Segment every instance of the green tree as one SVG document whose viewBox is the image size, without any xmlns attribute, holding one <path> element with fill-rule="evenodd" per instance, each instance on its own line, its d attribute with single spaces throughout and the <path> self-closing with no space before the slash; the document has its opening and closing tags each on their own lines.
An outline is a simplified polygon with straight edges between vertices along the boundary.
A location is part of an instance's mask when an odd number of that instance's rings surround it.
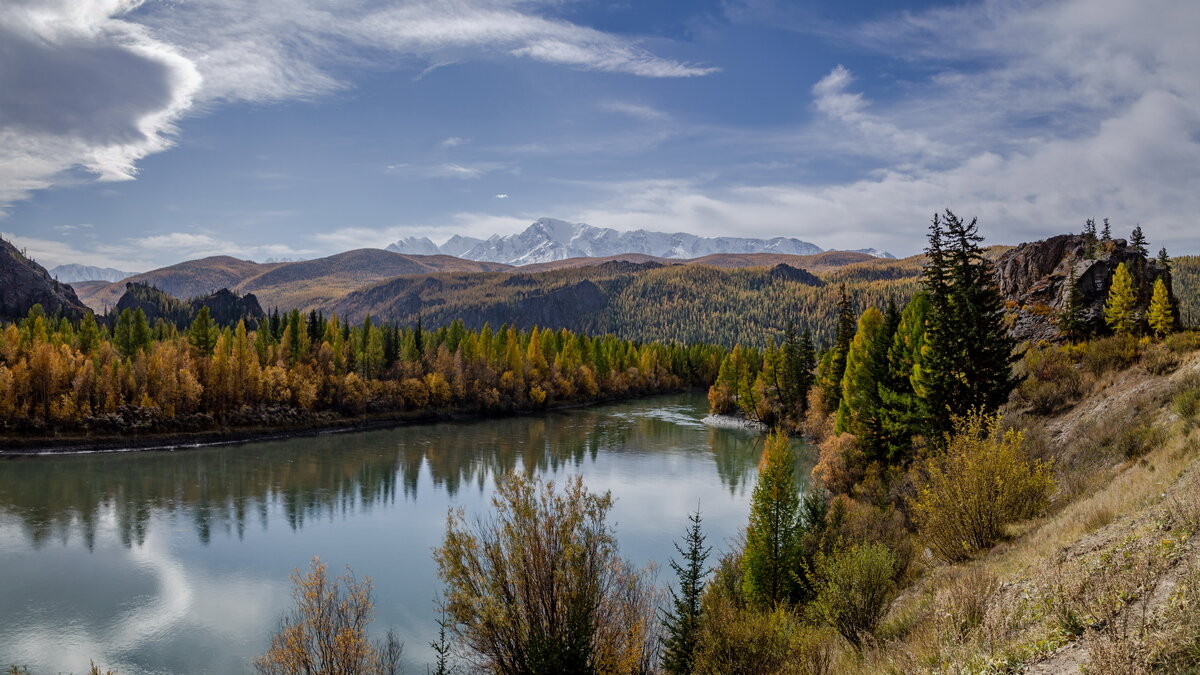
<svg viewBox="0 0 1200 675">
<path fill-rule="evenodd" d="M 921 367 L 922 392 L 929 410 L 932 430 L 938 433 L 935 438 L 950 430 L 952 418 L 974 410 L 994 411 L 1007 400 L 1017 381 L 1012 372 L 1015 342 L 1006 331 L 1003 304 L 991 263 L 984 255 L 976 219 L 966 222 L 947 209 L 943 220 L 935 214 L 930 230 L 924 278 L 925 291 L 929 294 L 931 306 Z"/>
<path fill-rule="evenodd" d="M 204 306 L 199 311 L 189 327 L 187 334 L 189 343 L 203 356 L 210 356 L 213 352 L 220 331 L 212 319 L 209 307 Z"/>
<path fill-rule="evenodd" d="M 856 647 L 860 646 L 864 637 L 872 633 L 884 614 L 895 592 L 896 558 L 893 552 L 884 544 L 872 542 L 851 545 L 828 554 L 818 555 L 813 576 L 817 594 L 812 606 L 812 611 L 833 627 L 848 641 Z"/>
<path fill-rule="evenodd" d="M 751 603 L 763 607 L 771 607 L 790 598 L 796 590 L 795 565 L 796 541 L 800 505 L 799 488 L 796 477 L 796 457 L 787 434 L 777 430 L 767 438 L 751 502 L 750 517 L 742 561 L 742 588 L 744 597 Z"/>
<path fill-rule="evenodd" d="M 846 283 L 841 283 L 836 315 L 834 344 L 822 359 L 822 366 L 818 373 L 818 378 L 825 396 L 827 410 L 836 411 L 840 405 L 842 394 L 841 383 L 845 373 L 847 355 L 856 330 L 856 320 L 852 302 L 846 288 Z"/>
<path fill-rule="evenodd" d="M 706 578 L 711 570 L 705 565 L 712 547 L 705 546 L 705 536 L 702 529 L 700 512 L 698 510 L 689 516 L 691 525 L 686 532 L 683 545 L 678 542 L 674 544 L 677 551 L 682 558 L 682 564 L 672 559 L 670 565 L 678 580 L 678 591 L 672 587 L 670 608 L 663 613 L 663 627 L 666 633 L 662 661 L 662 668 L 672 674 L 687 675 L 693 672 L 693 663 L 702 616 L 701 602 Z"/>
<path fill-rule="evenodd" d="M 1104 306 L 1104 316 L 1107 324 L 1114 332 L 1120 335 L 1131 335 L 1137 332 L 1139 321 L 1136 299 L 1137 295 L 1134 285 L 1133 278 L 1126 263 L 1120 263 L 1113 275 L 1108 296 Z"/>
<path fill-rule="evenodd" d="M 82 320 L 76 336 L 79 351 L 84 354 L 89 354 L 94 347 L 98 345 L 101 339 L 101 331 L 93 313 L 89 311 Z"/>
<path fill-rule="evenodd" d="M 1075 267 L 1072 265 L 1067 281 L 1066 300 L 1059 315 L 1058 326 L 1061 334 L 1073 341 L 1078 341 L 1086 336 L 1088 325 L 1083 293 L 1079 287 L 1078 278 Z"/>
<path fill-rule="evenodd" d="M 1154 283 L 1152 296 L 1147 314 L 1148 322 L 1151 330 L 1156 337 L 1161 338 L 1171 333 L 1175 325 L 1175 317 L 1169 291 L 1163 278 L 1159 277 Z"/>
<path fill-rule="evenodd" d="M 1132 231 L 1129 243 L 1129 247 L 1143 256 L 1149 256 L 1148 243 L 1141 228 L 1139 223 Z"/>
<path fill-rule="evenodd" d="M 1103 226 L 1101 232 L 1101 241 L 1108 242 L 1112 240 L 1111 230 L 1111 226 L 1108 218 L 1103 218 Z"/>
<path fill-rule="evenodd" d="M 886 378 L 887 360 L 887 350 L 892 336 L 886 334 L 885 317 L 876 307 L 868 307 L 858 321 L 857 330 L 848 352 L 845 373 L 842 384 L 842 400 L 838 410 L 835 430 L 839 433 L 847 432 L 857 436 L 864 450 L 874 459 L 878 459 L 882 453 L 879 446 L 882 436 L 880 409 L 879 385 Z"/>
<path fill-rule="evenodd" d="M 925 325 L 930 312 L 929 296 L 920 291 L 907 303 L 902 311 L 887 354 L 888 375 L 879 385 L 881 427 L 887 462 L 893 463 L 905 460 L 912 446 L 912 438 L 926 431 L 928 415 L 924 400 L 917 392 L 916 382 L 920 382 L 922 357 L 925 346 Z"/>
<path fill-rule="evenodd" d="M 1171 261 L 1166 248 L 1161 247 L 1156 260 L 1158 266 L 1168 274 L 1171 272 Z"/>
</svg>

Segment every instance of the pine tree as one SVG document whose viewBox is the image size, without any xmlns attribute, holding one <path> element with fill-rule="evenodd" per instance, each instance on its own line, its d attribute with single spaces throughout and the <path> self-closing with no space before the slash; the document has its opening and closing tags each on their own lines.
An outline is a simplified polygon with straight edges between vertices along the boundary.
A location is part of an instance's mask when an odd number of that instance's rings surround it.
<svg viewBox="0 0 1200 675">
<path fill-rule="evenodd" d="M 1175 324 L 1175 318 L 1169 292 L 1164 280 L 1161 276 L 1154 283 L 1152 296 L 1147 314 L 1148 323 L 1155 337 L 1162 338 L 1171 333 Z"/>
<path fill-rule="evenodd" d="M 841 383 L 844 376 L 848 351 L 856 329 L 856 316 L 845 283 L 841 283 L 837 308 L 834 344 L 823 359 L 819 381 L 824 393 L 827 410 L 837 410 L 841 401 L 842 392 Z"/>
<path fill-rule="evenodd" d="M 1129 243 L 1129 247 L 1143 256 L 1149 257 L 1148 244 L 1139 223 L 1132 231 Z"/>
<path fill-rule="evenodd" d="M 1108 242 L 1112 240 L 1111 231 L 1111 226 L 1108 218 L 1103 218 L 1103 227 L 1101 233 L 1101 241 Z"/>
<path fill-rule="evenodd" d="M 1095 220 L 1090 218 L 1085 221 L 1084 229 L 1082 234 L 1083 242 L 1083 257 L 1091 259 L 1096 257 L 1098 240 Z"/>
<path fill-rule="evenodd" d="M 1136 293 L 1132 276 L 1126 263 L 1120 263 L 1113 275 L 1109 292 L 1104 308 L 1105 321 L 1112 330 L 1119 335 L 1132 335 L 1137 331 L 1139 320 L 1136 304 Z"/>
<path fill-rule="evenodd" d="M 796 474 L 796 457 L 786 433 L 774 432 L 767 438 L 751 502 L 750 517 L 741 565 L 743 595 L 749 603 L 762 607 L 771 607 L 789 598 L 795 592 L 796 578 L 794 562 L 800 500 Z"/>
<path fill-rule="evenodd" d="M 1079 287 L 1076 269 L 1072 266 L 1067 280 L 1066 297 L 1063 309 L 1059 315 L 1059 325 L 1060 333 L 1072 341 L 1077 341 L 1085 337 L 1088 328 L 1084 304 L 1083 294 Z"/>
<path fill-rule="evenodd" d="M 711 570 L 705 566 L 712 547 L 705 546 L 705 536 L 701 527 L 701 517 L 698 509 L 689 518 L 691 525 L 686 532 L 683 546 L 676 542 L 675 547 L 682 559 L 682 564 L 672 559 L 670 565 L 678 580 L 678 590 L 670 589 L 671 607 L 663 612 L 662 622 L 666 635 L 662 660 L 662 667 L 666 672 L 681 675 L 687 675 L 693 672 L 693 656 L 697 643 L 702 614 L 701 601 L 706 578 Z"/>
<path fill-rule="evenodd" d="M 923 286 L 930 297 L 931 309 L 926 335 L 927 351 L 922 361 L 921 381 L 936 438 L 951 430 L 951 419 L 973 410 L 994 411 L 1007 400 L 1017 381 L 1012 372 L 1015 342 L 1006 332 L 1002 300 L 990 261 L 984 257 L 976 218 L 966 223 L 947 208 L 943 221 L 935 215 L 931 228 Z"/>
</svg>

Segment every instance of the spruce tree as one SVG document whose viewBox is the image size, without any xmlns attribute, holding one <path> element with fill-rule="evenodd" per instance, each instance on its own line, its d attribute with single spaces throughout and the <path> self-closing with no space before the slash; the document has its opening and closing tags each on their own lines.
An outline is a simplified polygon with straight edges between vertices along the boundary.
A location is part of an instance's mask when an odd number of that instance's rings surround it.
<svg viewBox="0 0 1200 675">
<path fill-rule="evenodd" d="M 1104 308 L 1104 316 L 1107 324 L 1117 335 L 1132 335 L 1137 331 L 1139 320 L 1136 303 L 1137 294 L 1134 285 L 1132 276 L 1126 263 L 1120 263 L 1113 275 L 1108 296 Z"/>
<path fill-rule="evenodd" d="M 836 412 L 841 401 L 842 392 L 841 383 L 844 376 L 848 351 L 856 329 L 856 318 L 851 300 L 844 282 L 840 286 L 840 295 L 837 306 L 834 344 L 822 360 L 822 367 L 819 380 L 825 396 L 826 409 Z"/>
<path fill-rule="evenodd" d="M 113 341 L 119 352 L 126 357 L 132 356 L 136 351 L 136 345 L 133 334 L 133 312 L 127 308 L 119 313 L 113 332 Z"/>
<path fill-rule="evenodd" d="M 1139 223 L 1132 231 L 1129 243 L 1129 247 L 1143 256 L 1149 256 L 1148 243 L 1141 228 Z"/>
<path fill-rule="evenodd" d="M 1160 277 L 1154 283 L 1152 296 L 1147 314 L 1148 323 L 1155 337 L 1162 338 L 1171 333 L 1174 328 L 1175 320 L 1170 294 L 1164 279 Z"/>
<path fill-rule="evenodd" d="M 967 223 L 947 209 L 943 220 L 935 215 L 929 237 L 928 260 L 924 273 L 924 289 L 930 298 L 931 309 L 926 336 L 928 350 L 922 364 L 922 386 L 930 414 L 931 425 L 937 436 L 951 430 L 952 418 L 973 410 L 994 411 L 1005 402 L 1018 380 L 1012 375 L 1015 341 L 1007 334 L 1002 300 L 990 261 L 983 256 L 976 218 Z"/>
<path fill-rule="evenodd" d="M 1161 247 L 1156 260 L 1157 264 L 1162 270 L 1168 274 L 1171 272 L 1171 264 L 1169 255 L 1165 247 Z"/>
<path fill-rule="evenodd" d="M 794 595 L 797 577 L 794 567 L 800 502 L 796 473 L 796 457 L 786 433 L 776 431 L 767 438 L 751 500 L 750 517 L 741 564 L 743 596 L 751 604 L 768 609 Z"/>
<path fill-rule="evenodd" d="M 1111 226 L 1108 218 L 1103 218 L 1103 227 L 1101 233 L 1101 241 L 1108 242 L 1112 240 L 1111 231 Z"/>
<path fill-rule="evenodd" d="M 691 525 L 686 532 L 683 545 L 678 542 L 673 543 L 683 562 L 672 559 L 670 565 L 678 580 L 678 590 L 670 588 L 671 606 L 663 612 L 662 622 L 666 635 L 662 660 L 662 667 L 666 672 L 681 675 L 689 675 L 693 670 L 693 656 L 697 644 L 702 612 L 701 601 L 706 579 L 711 570 L 705 565 L 712 548 L 705 545 L 705 536 L 702 529 L 700 512 L 698 508 L 689 518 Z"/>
<path fill-rule="evenodd" d="M 189 343 L 203 356 L 211 355 L 215 346 L 218 335 L 218 329 L 212 320 L 209 308 L 205 305 L 199 311 L 190 326 L 187 333 Z"/>
<path fill-rule="evenodd" d="M 1085 338 L 1087 331 L 1087 324 L 1083 294 L 1079 287 L 1077 274 L 1074 266 L 1072 266 L 1067 280 L 1066 299 L 1062 310 L 1059 315 L 1058 325 L 1061 334 L 1073 342 Z"/>
</svg>

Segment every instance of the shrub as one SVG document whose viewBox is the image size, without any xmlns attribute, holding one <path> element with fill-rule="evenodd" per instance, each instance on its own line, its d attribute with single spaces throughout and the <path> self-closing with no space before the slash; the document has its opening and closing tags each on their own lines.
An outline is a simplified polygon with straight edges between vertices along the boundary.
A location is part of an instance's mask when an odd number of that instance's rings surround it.
<svg viewBox="0 0 1200 675">
<path fill-rule="evenodd" d="M 616 540 L 605 519 L 612 504 L 611 496 L 590 494 L 579 477 L 569 480 L 560 494 L 553 485 L 515 472 L 501 480 L 493 499 L 496 515 L 469 528 L 462 510 L 449 514 L 444 543 L 434 551 L 440 576 L 446 585 L 445 599 L 452 630 L 477 668 L 491 673 L 592 672 L 650 672 L 658 648 L 657 594 L 645 577 L 619 556 Z"/>
<path fill-rule="evenodd" d="M 965 560 L 978 550 L 992 546 L 1003 536 L 1005 527 L 1011 523 L 1037 515 L 1045 509 L 1055 485 L 1048 464 L 1029 460 L 1023 448 L 1023 434 L 1014 430 L 1000 432 L 999 417 L 975 413 L 957 421 L 944 453 L 925 460 L 915 473 L 916 496 L 911 502 L 913 518 L 924 541 L 938 557 L 950 562 Z"/>
<path fill-rule="evenodd" d="M 864 636 L 872 633 L 882 617 L 895 591 L 896 557 L 886 546 L 876 543 L 850 545 L 828 555 L 818 554 L 814 571 L 817 595 L 810 608 L 815 615 L 830 625 L 853 645 L 859 646 Z"/>
<path fill-rule="evenodd" d="M 1155 425 L 1147 423 L 1133 426 L 1125 425 L 1109 440 L 1109 448 L 1126 459 L 1135 459 L 1144 455 L 1156 445 L 1161 444 L 1165 439 L 1165 431 Z"/>
<path fill-rule="evenodd" d="M 969 569 L 944 588 L 937 598 L 937 610 L 935 614 L 939 620 L 940 633 L 965 638 L 983 623 L 990 601 L 999 588 L 999 583 L 994 576 L 980 569 Z"/>
<path fill-rule="evenodd" d="M 855 436 L 844 433 L 827 436 L 819 445 L 819 458 L 812 471 L 812 475 L 821 485 L 834 494 L 848 494 L 857 482 L 863 477 L 866 467 L 865 457 Z"/>
<path fill-rule="evenodd" d="M 1082 360 L 1086 368 L 1094 375 L 1099 376 L 1107 372 L 1121 370 L 1127 368 L 1135 363 L 1141 354 L 1141 344 L 1137 338 L 1129 335 L 1119 335 L 1094 340 L 1081 345 L 1082 355 Z"/>
<path fill-rule="evenodd" d="M 366 627 L 373 613 L 372 586 L 370 579 L 357 580 L 350 571 L 334 580 L 329 579 L 326 565 L 317 558 L 313 558 L 309 572 L 303 575 L 298 569 L 292 575 L 295 608 L 282 619 L 279 632 L 272 636 L 270 650 L 254 662 L 255 669 L 264 675 L 298 675 L 310 673 L 361 673 L 371 675 L 395 675 L 398 671 L 402 647 L 390 630 L 383 641 L 373 644 L 366 638 Z"/>
<path fill-rule="evenodd" d="M 1152 345 L 1146 349 L 1142 356 L 1141 363 L 1148 372 L 1154 375 L 1164 375 L 1174 371 L 1180 364 L 1181 360 L 1177 353 L 1161 345 Z"/>
<path fill-rule="evenodd" d="M 1200 388 L 1190 387 L 1182 390 L 1175 394 L 1173 398 L 1173 405 L 1176 412 L 1185 420 L 1191 421 L 1196 418 L 1200 411 Z"/>
<path fill-rule="evenodd" d="M 767 610 L 738 607 L 733 598 L 722 593 L 706 593 L 702 625 L 692 672 L 698 675 L 768 675 L 772 674 L 821 675 L 832 672 L 833 650 L 831 635 L 804 624 L 795 613 L 783 607 Z"/>
<path fill-rule="evenodd" d="M 1163 345 L 1175 353 L 1182 354 L 1197 350 L 1200 350 L 1200 331 L 1192 330 L 1171 334 L 1163 341 Z"/>
<path fill-rule="evenodd" d="M 1043 415 L 1056 412 L 1075 402 L 1084 393 L 1085 385 L 1083 376 L 1064 350 L 1052 348 L 1037 350 L 1031 350 L 1025 357 L 1022 364 L 1026 377 L 1019 386 L 1017 392 L 1019 397 L 1029 405 L 1032 412 Z"/>
</svg>

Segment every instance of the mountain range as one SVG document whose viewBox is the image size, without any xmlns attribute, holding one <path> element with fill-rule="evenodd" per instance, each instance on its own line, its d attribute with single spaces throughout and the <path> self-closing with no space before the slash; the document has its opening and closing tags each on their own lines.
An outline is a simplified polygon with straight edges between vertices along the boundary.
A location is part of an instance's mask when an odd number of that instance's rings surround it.
<svg viewBox="0 0 1200 675">
<path fill-rule="evenodd" d="M 809 242 L 793 238 L 778 237 L 770 239 L 731 237 L 703 237 L 686 233 L 661 233 L 642 229 L 623 232 L 613 229 L 549 218 L 540 218 L 520 233 L 508 235 L 494 235 L 486 240 L 456 235 L 440 246 L 426 237 L 407 237 L 388 246 L 387 250 L 410 255 L 448 255 L 471 260 L 518 265 L 537 264 L 582 257 L 593 258 L 629 254 L 639 254 L 668 259 L 693 259 L 716 254 L 775 253 L 793 255 L 812 255 L 821 253 L 823 249 Z M 890 253 L 863 248 L 860 252 L 877 257 L 893 257 Z"/>
<path fill-rule="evenodd" d="M 89 281 L 98 281 L 117 282 L 137 274 L 111 268 L 74 264 L 66 264 L 57 266 L 49 270 L 49 274 L 62 283 L 71 283 Z"/>
</svg>

